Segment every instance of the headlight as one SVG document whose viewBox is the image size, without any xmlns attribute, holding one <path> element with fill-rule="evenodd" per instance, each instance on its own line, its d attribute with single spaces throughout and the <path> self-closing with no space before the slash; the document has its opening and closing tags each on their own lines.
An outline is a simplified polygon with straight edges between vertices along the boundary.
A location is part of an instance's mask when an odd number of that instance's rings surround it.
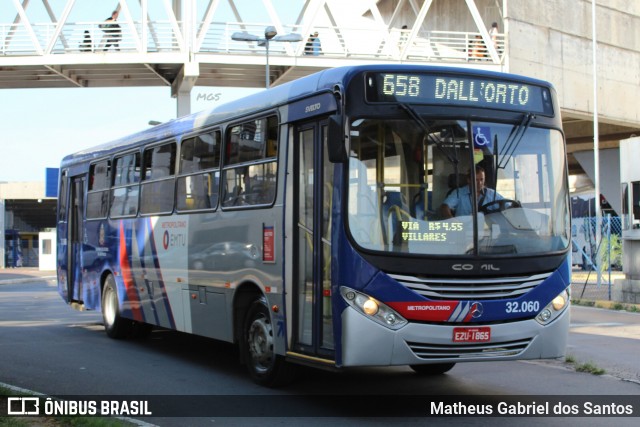
<svg viewBox="0 0 640 427">
<path fill-rule="evenodd" d="M 536 319 L 540 324 L 545 325 L 549 323 L 556 318 L 559 314 L 563 312 L 569 304 L 569 294 L 567 290 L 564 290 L 549 303 L 536 317 Z"/>
<path fill-rule="evenodd" d="M 563 292 L 563 293 L 559 295 L 555 298 L 554 299 L 551 304 L 554 310 L 559 311 L 563 309 L 567 302 L 568 301 L 566 292 Z"/>
<path fill-rule="evenodd" d="M 340 290 L 343 299 L 352 307 L 367 317 L 384 326 L 390 329 L 396 330 L 401 328 L 409 322 L 394 310 L 383 303 L 365 294 L 343 286 Z"/>
</svg>

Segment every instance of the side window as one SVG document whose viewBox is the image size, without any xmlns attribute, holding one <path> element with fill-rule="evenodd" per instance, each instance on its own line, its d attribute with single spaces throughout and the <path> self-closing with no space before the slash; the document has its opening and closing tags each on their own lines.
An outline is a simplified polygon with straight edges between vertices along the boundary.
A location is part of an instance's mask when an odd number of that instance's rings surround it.
<svg viewBox="0 0 640 427">
<path fill-rule="evenodd" d="M 114 177 L 114 183 L 111 190 L 110 217 L 118 217 L 133 216 L 137 215 L 138 206 L 139 186 L 141 168 L 140 163 L 140 154 L 136 152 L 115 158 L 113 163 Z"/>
<path fill-rule="evenodd" d="M 228 207 L 255 205 L 271 205 L 275 199 L 276 187 L 277 165 L 278 121 L 276 116 L 253 120 L 236 125 L 230 128 L 227 137 L 227 144 L 225 158 L 222 207 Z"/>
<path fill-rule="evenodd" d="M 177 210 L 182 211 L 215 209 L 218 203 L 219 189 L 221 146 L 221 133 L 219 129 L 210 132 L 182 140 L 180 154 L 180 168 L 177 183 Z"/>
<path fill-rule="evenodd" d="M 109 193 L 111 170 L 111 163 L 109 159 L 90 165 L 86 213 L 87 219 L 106 218 L 109 212 Z"/>
<path fill-rule="evenodd" d="M 140 210 L 141 214 L 151 214 L 170 213 L 173 211 L 174 195 L 174 181 L 176 158 L 176 144 L 174 142 L 147 148 L 144 151 L 144 159 L 143 163 L 144 167 L 143 181 L 141 185 L 141 201 Z"/>
</svg>

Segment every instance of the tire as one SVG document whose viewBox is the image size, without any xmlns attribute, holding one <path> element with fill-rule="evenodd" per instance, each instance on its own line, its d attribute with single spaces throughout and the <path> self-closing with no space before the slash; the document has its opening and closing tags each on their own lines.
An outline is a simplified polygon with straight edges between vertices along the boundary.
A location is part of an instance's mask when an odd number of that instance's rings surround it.
<svg viewBox="0 0 640 427">
<path fill-rule="evenodd" d="M 455 363 L 442 363 L 438 364 L 411 365 L 410 367 L 416 374 L 421 375 L 427 376 L 436 375 L 440 375 L 445 373 L 452 369 L 455 365 Z"/>
<path fill-rule="evenodd" d="M 118 295 L 115 280 L 111 274 L 106 278 L 102 293 L 102 312 L 105 329 L 106 334 L 111 338 L 120 339 L 127 337 L 132 331 L 133 321 L 122 317 L 120 313 L 120 309 Z"/>
<path fill-rule="evenodd" d="M 243 334 L 241 344 L 241 350 L 250 375 L 257 384 L 269 387 L 276 387 L 284 385 L 292 381 L 295 367 L 286 362 L 283 357 L 275 354 L 274 349 L 274 329 L 266 301 L 263 297 L 251 303 L 243 325 Z"/>
</svg>

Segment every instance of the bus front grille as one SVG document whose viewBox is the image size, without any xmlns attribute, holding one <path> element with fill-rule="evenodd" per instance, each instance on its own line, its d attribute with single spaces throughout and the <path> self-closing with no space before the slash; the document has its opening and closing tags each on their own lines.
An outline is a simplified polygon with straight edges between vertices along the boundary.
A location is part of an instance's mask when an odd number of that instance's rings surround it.
<svg viewBox="0 0 640 427">
<path fill-rule="evenodd" d="M 521 277 L 485 278 L 464 279 L 460 278 L 454 279 L 430 279 L 421 277 L 393 274 L 388 275 L 407 288 L 431 300 L 488 300 L 517 298 L 533 289 L 549 277 L 552 273 L 544 273 Z"/>
<path fill-rule="evenodd" d="M 456 358 L 461 359 L 467 359 L 490 358 L 516 356 L 522 353 L 527 348 L 531 341 L 531 338 L 513 341 L 472 344 L 462 344 L 458 345 L 448 344 L 444 345 L 438 344 L 430 344 L 410 342 L 406 342 L 414 354 L 421 359 L 431 360 Z"/>
</svg>

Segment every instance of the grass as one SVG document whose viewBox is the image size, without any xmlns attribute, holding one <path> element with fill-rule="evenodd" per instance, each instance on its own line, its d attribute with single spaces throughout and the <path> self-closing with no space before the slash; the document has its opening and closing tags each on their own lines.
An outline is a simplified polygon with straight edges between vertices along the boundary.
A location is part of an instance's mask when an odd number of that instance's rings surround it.
<svg viewBox="0 0 640 427">
<path fill-rule="evenodd" d="M 595 306 L 595 302 L 596 301 L 575 299 L 571 301 L 573 305 L 585 306 L 589 307 L 593 307 Z"/>
<path fill-rule="evenodd" d="M 575 368 L 577 372 L 581 372 L 588 373 L 595 375 L 602 375 L 606 373 L 606 371 L 602 368 L 597 367 L 596 365 L 591 362 L 587 362 L 582 364 L 577 364 Z"/>
<path fill-rule="evenodd" d="M 572 365 L 577 372 L 589 373 L 595 375 L 602 375 L 606 373 L 605 369 L 596 366 L 593 362 L 579 363 L 575 357 L 575 356 L 568 354 L 565 358 L 566 363 Z"/>
<path fill-rule="evenodd" d="M 105 417 L 64 416 L 31 416 L 27 417 L 13 416 L 0 416 L 0 427 L 96 427 L 129 427 L 133 424 L 118 419 Z M 25 396 L 30 396 L 27 394 L 14 391 L 0 386 L 0 396 L 12 397 Z M 0 413 L 5 413 L 4 403 L 3 399 L 0 399 Z"/>
</svg>

